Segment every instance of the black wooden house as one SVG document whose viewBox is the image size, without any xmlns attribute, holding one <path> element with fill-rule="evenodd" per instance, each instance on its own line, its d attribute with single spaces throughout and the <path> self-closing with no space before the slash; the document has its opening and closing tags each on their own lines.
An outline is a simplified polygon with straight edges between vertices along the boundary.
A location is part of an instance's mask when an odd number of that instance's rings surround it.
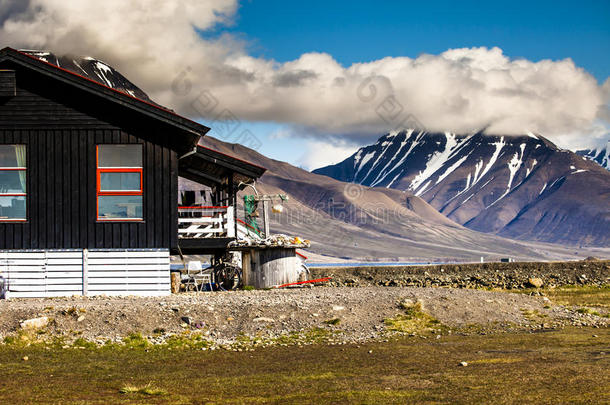
<svg viewBox="0 0 610 405">
<path fill-rule="evenodd" d="M 197 145 L 209 129 L 156 104 L 139 99 L 11 48 L 0 50 L 0 275 L 8 286 L 9 296 L 48 296 L 82 294 L 134 294 L 149 295 L 169 293 L 169 254 L 183 248 L 189 252 L 210 253 L 224 249 L 239 233 L 235 219 L 236 194 L 239 188 L 262 175 L 263 168 Z M 210 188 L 215 200 L 213 205 L 178 207 L 178 180 L 180 176 Z"/>
</svg>

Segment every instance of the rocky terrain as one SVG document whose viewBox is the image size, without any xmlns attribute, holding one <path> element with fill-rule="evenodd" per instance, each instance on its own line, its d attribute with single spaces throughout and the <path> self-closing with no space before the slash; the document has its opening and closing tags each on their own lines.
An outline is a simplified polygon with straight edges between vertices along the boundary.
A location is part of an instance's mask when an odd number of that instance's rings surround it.
<svg viewBox="0 0 610 405">
<path fill-rule="evenodd" d="M 362 148 L 342 162 L 315 170 L 314 173 L 326 175 L 339 180 L 374 187 L 383 187 L 409 191 L 422 198 L 448 218 L 471 229 L 520 240 L 532 240 L 572 245 L 607 246 L 610 242 L 610 204 L 610 173 L 596 162 L 567 150 L 561 149 L 540 135 L 529 133 L 518 136 L 489 135 L 481 133 L 464 135 L 448 133 L 430 133 L 412 129 L 400 132 L 393 132 L 381 137 L 376 143 Z"/>
<path fill-rule="evenodd" d="M 610 261 L 586 261 L 558 263 L 496 263 L 474 264 L 452 264 L 432 266 L 352 267 L 327 267 L 310 269 L 312 278 L 332 277 L 331 285 L 342 286 L 401 286 L 471 288 L 486 288 L 519 289 L 537 287 L 548 287 L 552 288 L 564 286 L 581 285 L 601 286 L 610 284 Z"/>
<path fill-rule="evenodd" d="M 237 349 L 257 345 L 327 343 L 362 342 L 389 338 L 397 333 L 439 338 L 447 334 L 504 332 L 560 328 L 567 326 L 607 327 L 610 322 L 606 307 L 591 311 L 557 304 L 541 293 L 531 294 L 501 292 L 459 288 L 388 287 L 373 286 L 354 288 L 318 286 L 315 287 L 283 290 L 238 291 L 219 293 L 186 293 L 164 297 L 73 297 L 69 298 L 0 300 L 0 342 L 17 338 L 28 342 L 38 340 L 59 342 L 67 347 L 73 344 L 144 341 L 161 345 L 179 339 L 193 339 L 203 348 L 231 347 Z M 592 279 L 596 271 L 588 272 Z"/>
<path fill-rule="evenodd" d="M 536 312 L 551 327 L 569 324 L 606 325 L 608 319 L 578 313 L 560 306 L 547 307 L 548 299 L 519 294 L 461 289 L 422 288 L 411 287 L 399 288 L 370 287 L 352 288 L 315 287 L 306 289 L 263 291 L 242 291 L 223 293 L 180 294 L 163 298 L 83 298 L 37 299 L 0 301 L 0 333 L 4 336 L 18 332 L 24 320 L 45 316 L 51 320 L 46 332 L 54 336 L 63 336 L 69 341 L 80 337 L 101 343 L 107 340 L 119 341 L 131 333 L 140 332 L 154 342 L 162 342 L 167 336 L 188 331 L 200 331 L 207 338 L 219 344 L 233 342 L 241 335 L 257 336 L 273 338 L 293 332 L 303 332 L 317 327 L 339 332 L 338 340 L 361 341 L 385 337 L 385 320 L 401 313 L 399 302 L 406 300 L 421 302 L 425 311 L 446 326 L 455 328 L 475 324 L 492 329 L 513 329 L 523 327 L 539 327 L 541 323 L 528 320 L 527 312 Z"/>
</svg>

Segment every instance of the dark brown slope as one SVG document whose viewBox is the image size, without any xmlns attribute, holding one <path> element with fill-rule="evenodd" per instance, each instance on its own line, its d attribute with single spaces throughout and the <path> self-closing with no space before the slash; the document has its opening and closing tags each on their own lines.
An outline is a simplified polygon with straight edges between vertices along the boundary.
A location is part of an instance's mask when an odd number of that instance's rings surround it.
<svg viewBox="0 0 610 405">
<path fill-rule="evenodd" d="M 530 246 L 510 240 L 469 230 L 449 220 L 420 198 L 408 192 L 382 188 L 369 188 L 335 180 L 325 176 L 316 175 L 288 164 L 271 159 L 240 145 L 225 143 L 207 136 L 202 141 L 205 145 L 225 153 L 236 156 L 269 169 L 257 185 L 259 192 L 272 194 L 285 192 L 290 198 L 282 215 L 272 217 L 272 231 L 302 236 L 312 241 L 312 251 L 327 256 L 361 259 L 379 259 L 415 261 L 460 260 L 478 261 L 481 256 L 489 259 L 507 256 L 525 259 L 545 259 L 562 256 L 557 252 L 549 254 L 546 247 Z"/>
</svg>

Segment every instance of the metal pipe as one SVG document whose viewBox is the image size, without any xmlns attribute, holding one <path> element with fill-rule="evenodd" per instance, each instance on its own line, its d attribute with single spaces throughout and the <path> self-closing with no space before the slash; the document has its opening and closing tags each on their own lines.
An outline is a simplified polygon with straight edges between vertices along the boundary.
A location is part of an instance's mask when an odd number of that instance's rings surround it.
<svg viewBox="0 0 610 405">
<path fill-rule="evenodd" d="M 239 183 L 237 188 L 239 189 L 240 186 L 243 185 L 247 187 L 251 187 L 254 191 L 256 196 L 259 196 L 259 194 L 255 186 L 256 182 L 257 181 L 253 181 L 253 183 L 247 183 L 241 182 Z"/>
</svg>

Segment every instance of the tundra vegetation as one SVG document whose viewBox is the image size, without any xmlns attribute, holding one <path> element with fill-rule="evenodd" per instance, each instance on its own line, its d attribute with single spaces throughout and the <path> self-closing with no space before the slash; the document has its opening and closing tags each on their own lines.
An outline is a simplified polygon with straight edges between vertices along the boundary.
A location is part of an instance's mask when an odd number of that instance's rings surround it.
<svg viewBox="0 0 610 405">
<path fill-rule="evenodd" d="M 93 343 L 80 337 L 68 344 L 60 338 L 45 337 L 45 330 L 23 330 L 17 335 L 6 337 L 0 347 L 0 398 L 11 398 L 11 403 L 232 403 L 446 403 L 500 403 L 518 400 L 524 402 L 562 403 L 609 402 L 610 396 L 606 388 L 610 383 L 607 371 L 610 367 L 610 332 L 607 327 L 581 327 L 489 333 L 476 325 L 449 328 L 427 313 L 421 302 L 403 299 L 396 302 L 396 315 L 385 320 L 386 338 L 375 342 L 338 344 L 334 337 L 341 332 L 341 316 L 327 320 L 325 327 L 292 332 L 273 339 L 240 336 L 235 342 L 215 348 L 200 334 L 177 334 L 160 345 L 151 344 L 142 334 L 135 332 L 124 337 L 122 342 Z M 566 305 L 593 316 L 605 316 L 610 302 L 610 288 L 581 286 L 531 290 L 524 293 L 543 293 L 550 298 L 549 305 Z M 524 316 L 540 319 L 541 312 L 523 309 Z"/>
</svg>

